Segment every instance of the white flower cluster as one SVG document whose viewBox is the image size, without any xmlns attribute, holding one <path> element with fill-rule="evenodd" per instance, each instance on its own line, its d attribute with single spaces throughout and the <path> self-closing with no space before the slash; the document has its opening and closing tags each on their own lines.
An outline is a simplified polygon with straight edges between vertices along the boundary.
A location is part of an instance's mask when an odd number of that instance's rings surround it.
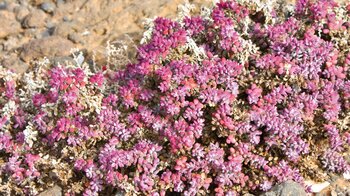
<svg viewBox="0 0 350 196">
<path fill-rule="evenodd" d="M 38 141 L 37 140 L 38 131 L 34 130 L 34 127 L 32 123 L 30 121 L 23 132 L 24 134 L 25 143 L 26 142 L 31 148 L 33 145 L 34 141 Z"/>
<path fill-rule="evenodd" d="M 148 42 L 151 39 L 153 30 L 154 30 L 154 20 L 157 18 L 150 19 L 152 18 L 146 18 L 144 22 L 143 23 L 145 29 L 146 29 L 143 34 L 143 36 L 140 42 L 140 44 L 144 44 Z"/>
<path fill-rule="evenodd" d="M 182 23 L 184 18 L 190 16 L 192 11 L 194 11 L 196 7 L 194 4 L 189 3 L 189 1 L 187 0 L 183 3 L 185 4 L 180 4 L 178 7 L 178 11 L 177 18 L 178 16 L 177 20 L 181 23 L 180 24 Z"/>
</svg>

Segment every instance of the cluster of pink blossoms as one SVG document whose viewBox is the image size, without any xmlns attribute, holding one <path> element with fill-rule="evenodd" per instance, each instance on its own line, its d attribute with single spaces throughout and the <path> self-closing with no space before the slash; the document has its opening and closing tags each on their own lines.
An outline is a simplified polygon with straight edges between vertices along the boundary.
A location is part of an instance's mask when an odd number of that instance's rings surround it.
<svg viewBox="0 0 350 196">
<path fill-rule="evenodd" d="M 9 71 L 0 68 L 0 192 L 11 194 L 37 194 L 51 184 L 58 184 L 63 187 L 65 195 L 107 195 L 121 191 L 129 194 L 162 196 L 178 192 L 187 195 L 207 194 L 226 195 L 238 195 L 249 192 L 256 194 L 269 190 L 275 184 L 289 180 L 293 180 L 303 184 L 306 179 L 319 180 L 316 174 L 350 172 L 350 165 L 346 158 L 350 148 L 350 76 L 348 70 L 350 63 L 350 49 L 346 41 L 350 36 L 350 6 L 339 5 L 331 0 L 298 0 L 293 9 L 281 10 L 279 6 L 263 9 L 253 2 L 245 4 L 233 1 L 221 1 L 202 16 L 186 16 L 180 22 L 164 18 L 155 18 L 151 36 L 146 43 L 138 47 L 137 63 L 126 65 L 125 69 L 92 71 L 87 65 L 58 66 L 39 72 L 33 70 L 28 72 L 20 79 L 8 77 Z M 34 84 L 27 82 L 29 77 Z"/>
</svg>

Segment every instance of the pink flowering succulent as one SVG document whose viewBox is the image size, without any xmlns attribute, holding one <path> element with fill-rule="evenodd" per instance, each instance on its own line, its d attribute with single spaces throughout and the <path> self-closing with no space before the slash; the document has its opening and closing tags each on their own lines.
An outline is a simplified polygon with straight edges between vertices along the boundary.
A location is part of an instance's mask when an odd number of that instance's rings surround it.
<svg viewBox="0 0 350 196">
<path fill-rule="evenodd" d="M 185 16 L 177 21 L 159 17 L 153 21 L 143 44 L 138 47 L 137 61 L 117 70 L 90 66 L 86 63 L 48 68 L 38 65 L 17 79 L 11 72 L 0 67 L 0 175 L 0 193 L 34 195 L 47 187 L 42 182 L 61 184 L 66 195 L 110 195 L 121 191 L 131 195 L 169 195 L 179 192 L 185 195 L 238 195 L 250 192 L 256 194 L 270 190 L 274 184 L 292 180 L 303 184 L 304 179 L 319 180 L 313 173 L 319 174 L 323 171 L 338 173 L 349 172 L 350 165 L 345 156 L 350 148 L 349 114 L 350 104 L 350 78 L 349 74 L 350 56 L 348 44 L 350 23 L 349 6 L 341 5 L 329 0 L 314 1 L 308 0 L 298 0 L 293 10 L 280 10 L 281 6 L 262 8 L 252 2 L 243 4 L 239 1 L 221 1 L 199 16 Z M 305 163 L 314 160 L 316 169 L 311 168 Z"/>
</svg>

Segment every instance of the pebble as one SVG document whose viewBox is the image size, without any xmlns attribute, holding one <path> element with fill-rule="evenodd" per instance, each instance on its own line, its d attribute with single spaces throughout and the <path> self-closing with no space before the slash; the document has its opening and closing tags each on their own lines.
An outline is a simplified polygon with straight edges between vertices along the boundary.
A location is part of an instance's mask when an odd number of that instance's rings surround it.
<svg viewBox="0 0 350 196">
<path fill-rule="evenodd" d="M 56 0 L 56 3 L 58 6 L 64 4 L 66 2 L 63 0 Z"/>
<path fill-rule="evenodd" d="M 63 19 L 64 23 L 65 22 L 71 21 L 70 17 L 68 16 L 64 16 Z"/>
<path fill-rule="evenodd" d="M 7 9 L 7 2 L 5 1 L 0 1 L 0 10 L 4 10 Z"/>
<path fill-rule="evenodd" d="M 22 22 L 25 17 L 30 13 L 27 7 L 25 6 L 17 6 L 14 10 L 14 12 L 16 16 L 16 20 L 20 22 Z"/>
<path fill-rule="evenodd" d="M 41 39 L 39 39 L 33 40 L 26 44 L 22 47 L 22 51 L 20 55 L 21 59 L 26 62 L 30 62 L 31 60 L 46 57 L 52 57 L 65 56 L 70 55 L 70 50 L 75 47 L 74 46 L 72 42 L 68 40 L 58 36 L 48 36 L 50 37 L 45 37 Z"/>
<path fill-rule="evenodd" d="M 21 31 L 20 24 L 15 20 L 15 16 L 13 13 L 6 10 L 2 10 L 4 11 L 0 11 L 0 22 L 1 26 L 0 31 L 0 39 L 3 38 L 5 38 L 10 35 L 19 33 Z"/>
<path fill-rule="evenodd" d="M 84 42 L 82 38 L 76 33 L 73 33 L 68 35 L 68 39 L 72 41 L 74 43 L 79 43 L 83 44 Z"/>
<path fill-rule="evenodd" d="M 23 22 L 23 26 L 27 28 L 36 28 L 45 26 L 46 22 L 45 23 L 46 17 L 45 13 L 41 10 L 37 10 L 35 11 L 34 11 L 27 16 L 25 18 Z"/>
<path fill-rule="evenodd" d="M 40 7 L 42 10 L 48 13 L 53 13 L 55 9 L 55 4 L 51 2 L 45 2 L 41 4 Z"/>
<path fill-rule="evenodd" d="M 48 28 L 44 31 L 42 33 L 42 37 L 47 37 L 52 35 L 54 31 L 54 27 L 50 28 Z"/>
<path fill-rule="evenodd" d="M 55 27 L 55 23 L 51 21 L 48 21 L 46 25 L 47 28 L 50 29 Z"/>
<path fill-rule="evenodd" d="M 19 59 L 18 58 L 16 54 L 9 54 L 11 55 L 6 55 L 0 62 L 0 64 L 9 69 L 17 70 L 16 71 L 16 73 L 20 73 L 19 74 L 23 73 L 27 70 L 29 66 L 28 64 L 24 62 Z"/>
<path fill-rule="evenodd" d="M 55 186 L 49 189 L 44 192 L 40 193 L 39 196 L 62 196 L 62 188 L 56 185 Z"/>
<path fill-rule="evenodd" d="M 58 35 L 62 37 L 68 37 L 68 35 L 74 33 L 78 32 L 82 32 L 83 30 L 82 28 L 83 26 L 84 25 L 76 21 L 73 22 L 65 22 L 59 23 L 59 24 L 55 26 L 54 35 Z"/>
<path fill-rule="evenodd" d="M 261 196 L 284 196 L 288 195 L 299 196 L 306 196 L 306 192 L 304 191 L 304 187 L 303 187 L 299 184 L 293 181 L 287 181 L 280 184 L 276 185 L 269 191 L 265 193 L 261 194 Z"/>
</svg>

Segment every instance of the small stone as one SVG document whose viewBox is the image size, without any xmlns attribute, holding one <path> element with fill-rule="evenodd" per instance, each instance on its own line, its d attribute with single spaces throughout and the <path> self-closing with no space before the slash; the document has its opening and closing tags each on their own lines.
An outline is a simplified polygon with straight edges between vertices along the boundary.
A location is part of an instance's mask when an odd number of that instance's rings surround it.
<svg viewBox="0 0 350 196">
<path fill-rule="evenodd" d="M 6 11 L 1 11 L 0 14 L 0 22 L 1 26 L 0 31 L 0 38 L 4 38 L 8 36 L 9 35 L 18 33 L 21 31 L 21 27 L 19 23 L 15 20 L 15 16 L 12 12 Z"/>
<path fill-rule="evenodd" d="M 29 67 L 29 65 L 20 60 L 17 55 L 13 54 L 9 55 L 3 55 L 6 57 L 0 61 L 0 65 L 1 65 L 9 69 L 11 69 L 15 71 L 16 73 L 20 74 L 26 72 Z"/>
<path fill-rule="evenodd" d="M 25 17 L 30 13 L 27 7 L 23 6 L 19 6 L 15 8 L 14 11 L 15 12 L 17 21 L 22 22 Z"/>
<path fill-rule="evenodd" d="M 264 196 L 302 196 L 306 196 L 306 193 L 303 187 L 299 184 L 293 181 L 287 181 L 273 187 L 270 191 L 263 194 L 261 195 Z"/>
<path fill-rule="evenodd" d="M 40 39 L 45 37 L 45 33 L 40 32 L 36 31 L 35 33 L 34 31 L 34 38 L 36 39 Z"/>
<path fill-rule="evenodd" d="M 55 28 L 55 23 L 52 21 L 48 21 L 46 25 L 47 28 Z"/>
<path fill-rule="evenodd" d="M 5 2 L 7 2 L 6 6 L 6 10 L 12 12 L 14 12 L 14 10 L 18 5 L 19 4 L 14 1 L 6 0 L 8 1 L 5 0 Z"/>
<path fill-rule="evenodd" d="M 23 22 L 23 26 L 26 28 L 36 28 L 45 26 L 46 14 L 41 10 L 35 10 L 27 16 L 25 18 Z"/>
<path fill-rule="evenodd" d="M 55 186 L 39 194 L 39 196 L 62 196 L 62 188 L 56 185 Z"/>
<path fill-rule="evenodd" d="M 42 32 L 41 33 L 40 37 L 43 38 L 51 36 L 53 31 L 52 29 L 48 29 Z"/>
<path fill-rule="evenodd" d="M 72 22 L 63 22 L 58 24 L 54 29 L 53 35 L 58 35 L 62 37 L 68 37 L 68 35 L 73 33 L 80 32 L 83 30 L 83 24 L 80 23 L 76 21 Z"/>
<path fill-rule="evenodd" d="M 46 57 L 52 57 L 65 56 L 70 54 L 70 52 L 71 48 L 75 48 L 72 42 L 68 40 L 58 36 L 50 36 L 40 39 L 34 40 L 23 46 L 23 49 L 20 55 L 21 59 L 22 59 L 26 62 L 28 62 L 34 59 Z"/>
<path fill-rule="evenodd" d="M 73 33 L 68 35 L 68 39 L 75 43 L 79 43 L 83 44 L 84 42 L 82 38 L 83 37 L 80 37 L 77 33 Z"/>
<path fill-rule="evenodd" d="M 40 7 L 42 10 L 48 13 L 53 13 L 55 9 L 55 4 L 51 2 L 45 2 L 41 4 Z"/>
<path fill-rule="evenodd" d="M 63 0 L 56 0 L 57 7 L 58 6 L 64 4 L 66 2 Z"/>
<path fill-rule="evenodd" d="M 20 41 L 17 36 L 9 36 L 2 42 L 3 50 L 6 51 L 12 51 L 17 49 L 20 44 Z"/>
<path fill-rule="evenodd" d="M 64 23 L 65 22 L 71 21 L 70 17 L 68 16 L 64 16 L 63 19 Z"/>
<path fill-rule="evenodd" d="M 38 32 L 34 29 L 25 29 L 23 33 L 23 37 L 30 37 L 28 38 L 32 39 L 36 36 L 36 32 Z"/>
<path fill-rule="evenodd" d="M 7 2 L 5 1 L 0 1 L 0 10 L 6 10 L 7 8 Z"/>
</svg>

